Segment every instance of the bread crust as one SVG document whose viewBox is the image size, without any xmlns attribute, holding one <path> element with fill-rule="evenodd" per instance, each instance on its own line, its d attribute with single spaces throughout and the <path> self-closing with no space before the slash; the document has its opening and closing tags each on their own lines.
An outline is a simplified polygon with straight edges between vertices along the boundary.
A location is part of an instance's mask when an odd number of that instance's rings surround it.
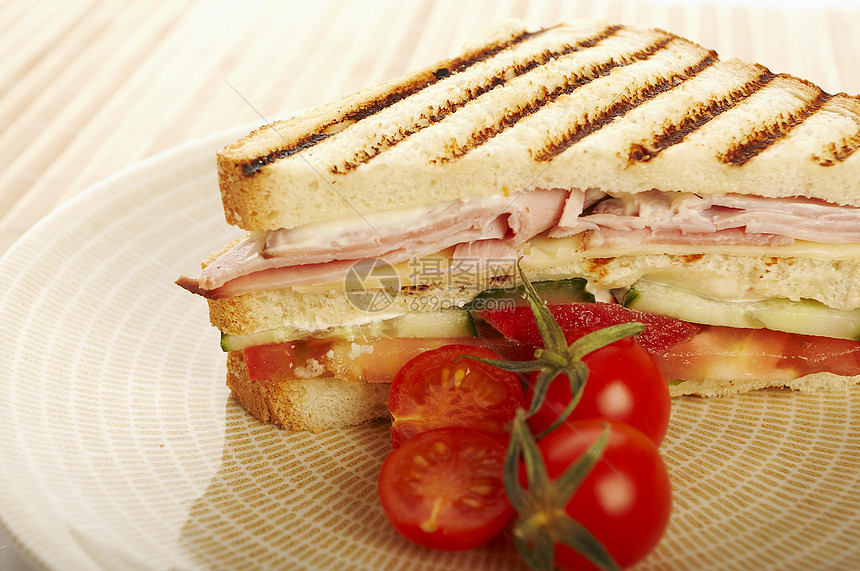
<svg viewBox="0 0 860 571">
<path fill-rule="evenodd" d="M 750 379 L 728 381 L 718 380 L 686 381 L 670 387 L 670 396 L 674 398 L 684 396 L 692 396 L 712 398 L 724 397 L 747 392 L 771 388 L 780 389 L 784 388 L 808 393 L 829 390 L 842 390 L 860 383 L 860 375 L 850 377 L 837 375 L 827 372 L 821 372 L 808 375 L 791 380 L 772 380 Z"/>
<path fill-rule="evenodd" d="M 242 351 L 234 351 L 227 354 L 227 372 L 226 383 L 235 399 L 251 414 L 262 422 L 274 424 L 282 428 L 293 430 L 305 430 L 317 433 L 326 430 L 357 425 L 388 416 L 387 404 L 390 384 L 386 383 L 347 382 L 331 377 L 278 381 L 250 381 Z"/>
</svg>

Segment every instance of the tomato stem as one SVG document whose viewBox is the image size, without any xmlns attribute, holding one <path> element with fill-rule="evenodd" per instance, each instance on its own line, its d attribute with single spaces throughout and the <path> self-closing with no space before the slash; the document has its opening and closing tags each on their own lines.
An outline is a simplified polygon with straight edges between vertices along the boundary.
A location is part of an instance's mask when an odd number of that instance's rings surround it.
<svg viewBox="0 0 860 571">
<path fill-rule="evenodd" d="M 519 409 L 512 424 L 511 437 L 505 464 L 504 484 L 512 505 L 519 515 L 514 531 L 515 541 L 522 556 L 528 565 L 539 570 L 554 568 L 555 543 L 562 543 L 573 548 L 601 569 L 616 570 L 618 566 L 600 542 L 583 526 L 569 517 L 564 509 L 579 486 L 599 459 L 608 441 L 610 430 L 608 424 L 602 436 L 557 478 L 552 481 L 548 476 L 546 467 L 534 437 L 527 425 L 524 410 Z M 527 487 L 520 481 L 519 466 L 521 457 L 525 470 Z"/>
<path fill-rule="evenodd" d="M 645 327 L 639 323 L 625 323 L 590 333 L 568 345 L 564 332 L 534 288 L 518 263 L 518 269 L 544 345 L 543 349 L 536 349 L 534 361 L 519 363 L 506 363 L 500 368 L 516 372 L 539 371 L 533 388 L 534 398 L 529 412 L 519 408 L 510 426 L 511 435 L 505 463 L 504 481 L 507 495 L 519 518 L 514 528 L 515 543 L 524 561 L 534 569 L 553 570 L 555 560 L 555 545 L 560 542 L 573 548 L 601 569 L 616 570 L 618 566 L 601 543 L 583 526 L 568 516 L 565 509 L 576 490 L 598 461 L 608 442 L 610 430 L 608 424 L 602 436 L 557 478 L 551 481 L 535 439 L 526 421 L 527 416 L 533 414 L 543 405 L 550 383 L 561 373 L 568 377 L 573 398 L 563 413 L 541 436 L 565 422 L 580 400 L 589 372 L 587 365 L 581 359 L 586 355 L 624 337 L 640 333 Z M 521 458 L 525 473 L 526 486 L 520 481 L 520 462 Z"/>
</svg>

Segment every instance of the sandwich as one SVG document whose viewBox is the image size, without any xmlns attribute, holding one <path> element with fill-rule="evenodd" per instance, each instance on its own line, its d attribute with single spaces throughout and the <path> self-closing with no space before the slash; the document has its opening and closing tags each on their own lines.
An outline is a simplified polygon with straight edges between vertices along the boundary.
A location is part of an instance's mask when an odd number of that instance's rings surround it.
<svg viewBox="0 0 860 571">
<path fill-rule="evenodd" d="M 658 329 L 667 321 L 690 325 L 683 336 L 653 349 L 676 395 L 714 396 L 767 387 L 791 387 L 802 390 L 851 386 L 860 380 L 860 154 L 860 97 L 827 93 L 810 82 L 738 60 L 721 60 L 715 52 L 666 31 L 580 20 L 537 29 L 517 20 L 492 25 L 453 57 L 283 121 L 267 124 L 217 153 L 217 168 L 226 221 L 245 232 L 206 260 L 199 275 L 177 279 L 179 286 L 208 299 L 210 322 L 221 331 L 230 391 L 254 417 L 286 428 L 317 431 L 360 423 L 387 415 L 388 384 L 401 365 L 418 352 L 453 342 L 490 344 L 506 359 L 532 349 L 495 332 L 485 318 L 517 300 L 517 265 L 557 303 L 625 307 Z"/>
</svg>

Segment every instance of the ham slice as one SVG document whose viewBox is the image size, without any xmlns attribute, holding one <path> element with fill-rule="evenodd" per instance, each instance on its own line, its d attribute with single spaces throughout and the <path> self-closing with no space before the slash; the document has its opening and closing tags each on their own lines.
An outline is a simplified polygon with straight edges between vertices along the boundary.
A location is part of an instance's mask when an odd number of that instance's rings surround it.
<svg viewBox="0 0 860 571">
<path fill-rule="evenodd" d="M 199 278 L 199 287 L 213 291 L 230 281 L 249 274 L 278 268 L 312 266 L 335 261 L 353 261 L 374 257 L 385 257 L 388 263 L 396 264 L 414 257 L 422 257 L 463 242 L 473 241 L 483 237 L 492 238 L 503 236 L 505 231 L 497 220 L 504 211 L 507 201 L 503 196 L 464 202 L 453 202 L 392 213 L 385 212 L 346 221 L 317 223 L 294 229 L 283 229 L 265 234 L 251 236 L 220 257 L 204 269 Z"/>
<path fill-rule="evenodd" d="M 619 230 L 632 229 L 678 229 L 688 232 L 708 233 L 715 230 L 707 210 L 711 205 L 706 199 L 690 194 L 653 191 L 620 197 L 610 197 L 600 201 L 593 209 L 592 213 L 583 216 L 581 222 L 589 223 L 601 228 L 611 228 Z"/>
<path fill-rule="evenodd" d="M 462 266 L 468 261 L 472 261 L 478 263 L 482 263 L 491 260 L 503 261 L 502 260 L 510 261 L 512 266 L 518 256 L 517 251 L 513 245 L 511 240 L 499 239 L 492 239 L 488 240 L 481 240 L 469 243 L 463 243 L 456 246 L 453 255 L 454 266 Z"/>
<path fill-rule="evenodd" d="M 215 298 L 272 288 L 330 283 L 342 279 L 354 261 L 375 257 L 382 258 L 392 265 L 430 255 L 460 244 L 483 243 L 468 255 L 483 256 L 503 251 L 508 258 L 513 244 L 522 243 L 555 225 L 560 217 L 568 192 L 560 189 L 547 190 L 537 189 L 512 198 L 498 196 L 419 207 L 403 211 L 380 212 L 364 217 L 312 224 L 299 228 L 252 234 L 207 266 L 195 283 L 188 277 L 177 282 L 188 290 Z"/>
<path fill-rule="evenodd" d="M 860 242 L 860 223 L 854 222 L 832 222 L 825 219 L 812 219 L 802 216 L 792 215 L 770 212 L 742 212 L 724 217 L 715 217 L 716 228 L 721 231 L 726 229 L 743 227 L 748 234 L 775 234 L 808 241 L 838 244 L 856 243 Z"/>
<path fill-rule="evenodd" d="M 777 200 L 735 195 L 713 197 L 713 205 L 726 209 L 715 214 L 713 218 L 717 229 L 744 227 L 747 233 L 761 233 L 778 234 L 804 240 L 828 243 L 860 243 L 860 209 L 834 205 L 808 199 L 787 199 Z"/>
<path fill-rule="evenodd" d="M 615 233 L 649 230 L 635 235 L 639 237 L 646 236 L 650 244 L 666 239 L 667 243 L 722 244 L 732 243 L 762 245 L 787 244 L 797 239 L 825 243 L 860 243 L 860 208 L 839 206 L 809 199 L 797 198 L 778 199 L 732 194 L 702 197 L 693 194 L 653 191 L 622 197 L 609 197 L 599 202 L 590 214 L 581 215 L 576 222 L 564 228 L 567 218 L 563 216 L 558 228 L 549 233 L 551 238 L 572 235 L 592 225 L 594 234 L 603 234 L 604 238 L 594 237 L 592 242 L 604 244 L 604 240 L 620 245 L 623 238 Z M 724 233 L 735 228 L 747 235 L 747 239 L 737 232 Z M 779 238 L 762 238 L 769 235 Z"/>
<path fill-rule="evenodd" d="M 296 285 L 320 285 L 341 280 L 357 260 L 378 257 L 393 265 L 453 248 L 453 264 L 482 263 L 492 259 L 514 260 L 518 255 L 517 247 L 543 232 L 551 238 L 583 234 L 583 248 L 620 249 L 639 244 L 749 245 L 772 246 L 791 244 L 796 239 L 825 243 L 860 243 L 860 208 L 839 206 L 809 199 L 776 199 L 734 194 L 704 197 L 689 193 L 656 191 L 612 197 L 598 190 L 535 189 L 513 197 L 496 196 L 386 212 L 251 235 L 206 267 L 198 279 L 183 277 L 176 282 L 188 290 L 209 297 L 221 297 Z"/>
<path fill-rule="evenodd" d="M 352 260 L 335 260 L 331 262 L 287 267 L 275 267 L 239 276 L 228 281 L 217 288 L 202 290 L 198 292 L 205 297 L 212 299 L 231 297 L 250 293 L 300 285 L 320 285 L 344 280 L 349 268 L 356 262 Z"/>
<path fill-rule="evenodd" d="M 599 228 L 595 223 L 585 221 L 582 215 L 585 209 L 589 208 L 607 195 L 603 192 L 593 189 L 583 190 L 575 189 L 570 191 L 557 225 L 547 235 L 552 238 L 562 238 L 577 235 L 588 230 L 593 230 Z"/>
<path fill-rule="evenodd" d="M 565 208 L 567 199 L 572 193 L 563 189 L 553 189 L 551 190 L 525 192 L 515 197 L 510 204 L 507 210 L 509 213 L 508 224 L 513 234 L 512 243 L 515 246 L 522 244 L 537 235 L 557 225 Z"/>
<path fill-rule="evenodd" d="M 448 242 L 448 246 L 481 238 L 493 238 L 503 236 L 505 232 L 504 221 L 498 220 L 504 212 L 506 205 L 502 197 L 463 202 L 451 202 L 440 205 L 369 216 L 346 227 L 339 225 L 335 228 L 326 223 L 291 229 L 281 229 L 268 234 L 260 256 L 269 259 L 289 259 L 290 265 L 301 265 L 348 259 L 354 260 L 377 256 L 396 249 L 411 250 L 424 250 L 426 245 L 432 243 L 439 250 L 438 244 Z"/>
</svg>

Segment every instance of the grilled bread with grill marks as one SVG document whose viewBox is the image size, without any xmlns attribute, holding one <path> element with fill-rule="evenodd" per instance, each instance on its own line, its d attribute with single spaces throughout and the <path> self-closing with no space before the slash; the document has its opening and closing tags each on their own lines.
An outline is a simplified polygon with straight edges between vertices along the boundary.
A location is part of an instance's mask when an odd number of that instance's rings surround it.
<svg viewBox="0 0 860 571">
<path fill-rule="evenodd" d="M 598 188 L 614 193 L 635 193 L 655 188 L 707 194 L 738 192 L 773 197 L 808 196 L 838 204 L 860 205 L 860 98 L 844 94 L 830 95 L 807 81 L 736 60 L 721 61 L 716 53 L 668 32 L 585 21 L 534 30 L 517 21 L 501 23 L 457 56 L 301 115 L 268 125 L 220 151 L 217 159 L 226 220 L 248 230 L 286 228 L 368 212 L 520 191 L 529 188 Z"/>
</svg>

